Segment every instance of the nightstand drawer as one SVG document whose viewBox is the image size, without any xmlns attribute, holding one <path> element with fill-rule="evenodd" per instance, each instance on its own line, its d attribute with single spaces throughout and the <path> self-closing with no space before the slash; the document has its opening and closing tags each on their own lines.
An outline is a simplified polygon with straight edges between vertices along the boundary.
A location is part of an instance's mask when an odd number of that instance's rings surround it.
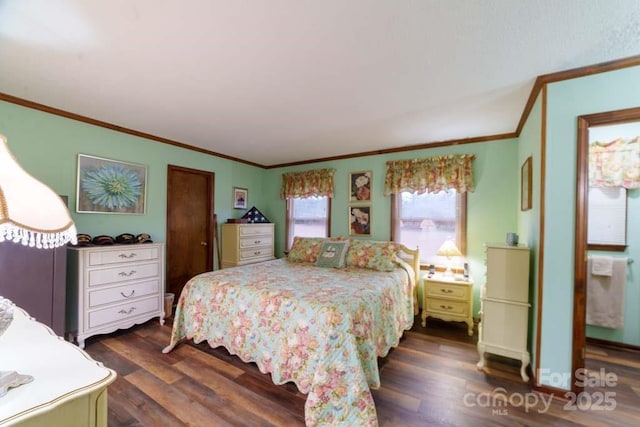
<svg viewBox="0 0 640 427">
<path fill-rule="evenodd" d="M 442 299 L 428 298 L 427 301 L 427 308 L 426 308 L 428 312 L 436 312 L 465 317 L 469 314 L 469 304 L 466 302 L 461 302 L 449 300 Z"/>
<path fill-rule="evenodd" d="M 461 286 L 459 285 L 438 283 L 432 282 L 427 282 L 427 296 L 430 298 L 436 298 L 443 297 L 462 300 L 466 302 L 468 290 L 466 285 Z"/>
</svg>

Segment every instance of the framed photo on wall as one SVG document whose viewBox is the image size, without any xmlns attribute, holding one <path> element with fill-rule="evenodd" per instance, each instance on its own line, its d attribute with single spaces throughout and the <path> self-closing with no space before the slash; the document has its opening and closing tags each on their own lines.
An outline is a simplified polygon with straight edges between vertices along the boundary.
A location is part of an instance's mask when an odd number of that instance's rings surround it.
<svg viewBox="0 0 640 427">
<path fill-rule="evenodd" d="M 360 202 L 371 201 L 371 191 L 372 171 L 361 171 L 357 172 L 351 172 L 349 175 L 349 182 L 350 190 L 349 188 L 350 200 L 352 202 Z"/>
<path fill-rule="evenodd" d="M 533 157 L 529 156 L 522 165 L 521 170 L 521 210 L 524 211 L 532 209 L 532 158 Z"/>
<path fill-rule="evenodd" d="M 248 205 L 248 190 L 243 188 L 235 187 L 233 189 L 233 207 L 236 209 L 246 209 Z"/>
<path fill-rule="evenodd" d="M 79 154 L 77 171 L 76 212 L 81 213 L 109 213 L 132 214 L 145 214 L 145 208 L 147 173 L 147 168 L 143 165 Z"/>
<path fill-rule="evenodd" d="M 356 236 L 371 236 L 371 220 L 372 210 L 371 206 L 349 206 L 349 234 Z"/>
</svg>

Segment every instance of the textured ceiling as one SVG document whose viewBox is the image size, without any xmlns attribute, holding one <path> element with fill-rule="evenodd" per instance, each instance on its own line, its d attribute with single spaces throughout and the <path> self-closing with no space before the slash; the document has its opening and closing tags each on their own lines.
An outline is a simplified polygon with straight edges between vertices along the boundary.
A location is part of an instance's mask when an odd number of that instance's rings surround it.
<svg viewBox="0 0 640 427">
<path fill-rule="evenodd" d="M 537 76 L 640 54 L 640 0 L 280 0 L 210 1 L 126 0 L 0 0 L 0 92 L 105 122 L 263 165 L 270 165 L 448 140 L 514 132 Z"/>
</svg>

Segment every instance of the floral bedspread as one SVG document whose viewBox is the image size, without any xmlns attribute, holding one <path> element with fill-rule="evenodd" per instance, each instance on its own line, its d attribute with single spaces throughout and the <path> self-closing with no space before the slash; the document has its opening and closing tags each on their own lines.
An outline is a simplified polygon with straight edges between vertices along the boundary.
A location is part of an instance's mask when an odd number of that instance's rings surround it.
<svg viewBox="0 0 640 427">
<path fill-rule="evenodd" d="M 404 330 L 409 329 L 413 322 L 413 294 L 408 272 L 400 268 L 390 272 L 351 268 L 332 269 L 280 259 L 268 262 L 204 273 L 193 278 L 186 284 L 177 305 L 170 345 L 163 352 L 168 352 L 183 339 L 192 339 L 197 343 L 207 340 L 212 347 L 222 346 L 246 362 L 255 362 L 262 373 L 270 373 L 275 384 L 294 382 L 302 393 L 308 394 L 305 406 L 305 418 L 307 426 L 326 425 L 377 425 L 377 416 L 370 389 L 380 387 L 377 356 L 385 357 L 391 348 L 397 346 Z"/>
</svg>

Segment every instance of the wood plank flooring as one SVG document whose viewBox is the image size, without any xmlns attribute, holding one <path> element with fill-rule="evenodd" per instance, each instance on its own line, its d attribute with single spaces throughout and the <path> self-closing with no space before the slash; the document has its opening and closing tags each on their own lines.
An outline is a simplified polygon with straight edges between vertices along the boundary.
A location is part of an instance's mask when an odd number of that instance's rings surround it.
<svg viewBox="0 0 640 427">
<path fill-rule="evenodd" d="M 530 392 L 529 386 L 521 381 L 518 362 L 496 356 L 489 356 L 486 371 L 477 371 L 476 337 L 467 337 L 465 325 L 429 319 L 425 329 L 417 319 L 412 330 L 406 332 L 399 346 L 380 362 L 382 387 L 373 391 L 380 426 L 602 426 L 625 426 L 640 425 L 640 360 L 638 353 L 590 346 L 588 368 L 595 372 L 616 372 L 617 378 L 615 387 L 591 387 L 580 402 L 585 409 L 568 406 L 568 402 L 555 399 L 546 407 L 549 396 Z M 161 327 L 156 319 L 128 330 L 87 339 L 86 349 L 92 356 L 117 372 L 119 376 L 109 389 L 109 426 L 303 426 L 305 396 L 292 384 L 277 386 L 252 363 L 245 363 L 222 348 L 212 349 L 205 344 L 181 344 L 167 355 L 160 352 L 168 343 L 171 330 L 170 322 Z M 594 410 L 599 393 L 613 392 L 614 410 Z"/>
</svg>

